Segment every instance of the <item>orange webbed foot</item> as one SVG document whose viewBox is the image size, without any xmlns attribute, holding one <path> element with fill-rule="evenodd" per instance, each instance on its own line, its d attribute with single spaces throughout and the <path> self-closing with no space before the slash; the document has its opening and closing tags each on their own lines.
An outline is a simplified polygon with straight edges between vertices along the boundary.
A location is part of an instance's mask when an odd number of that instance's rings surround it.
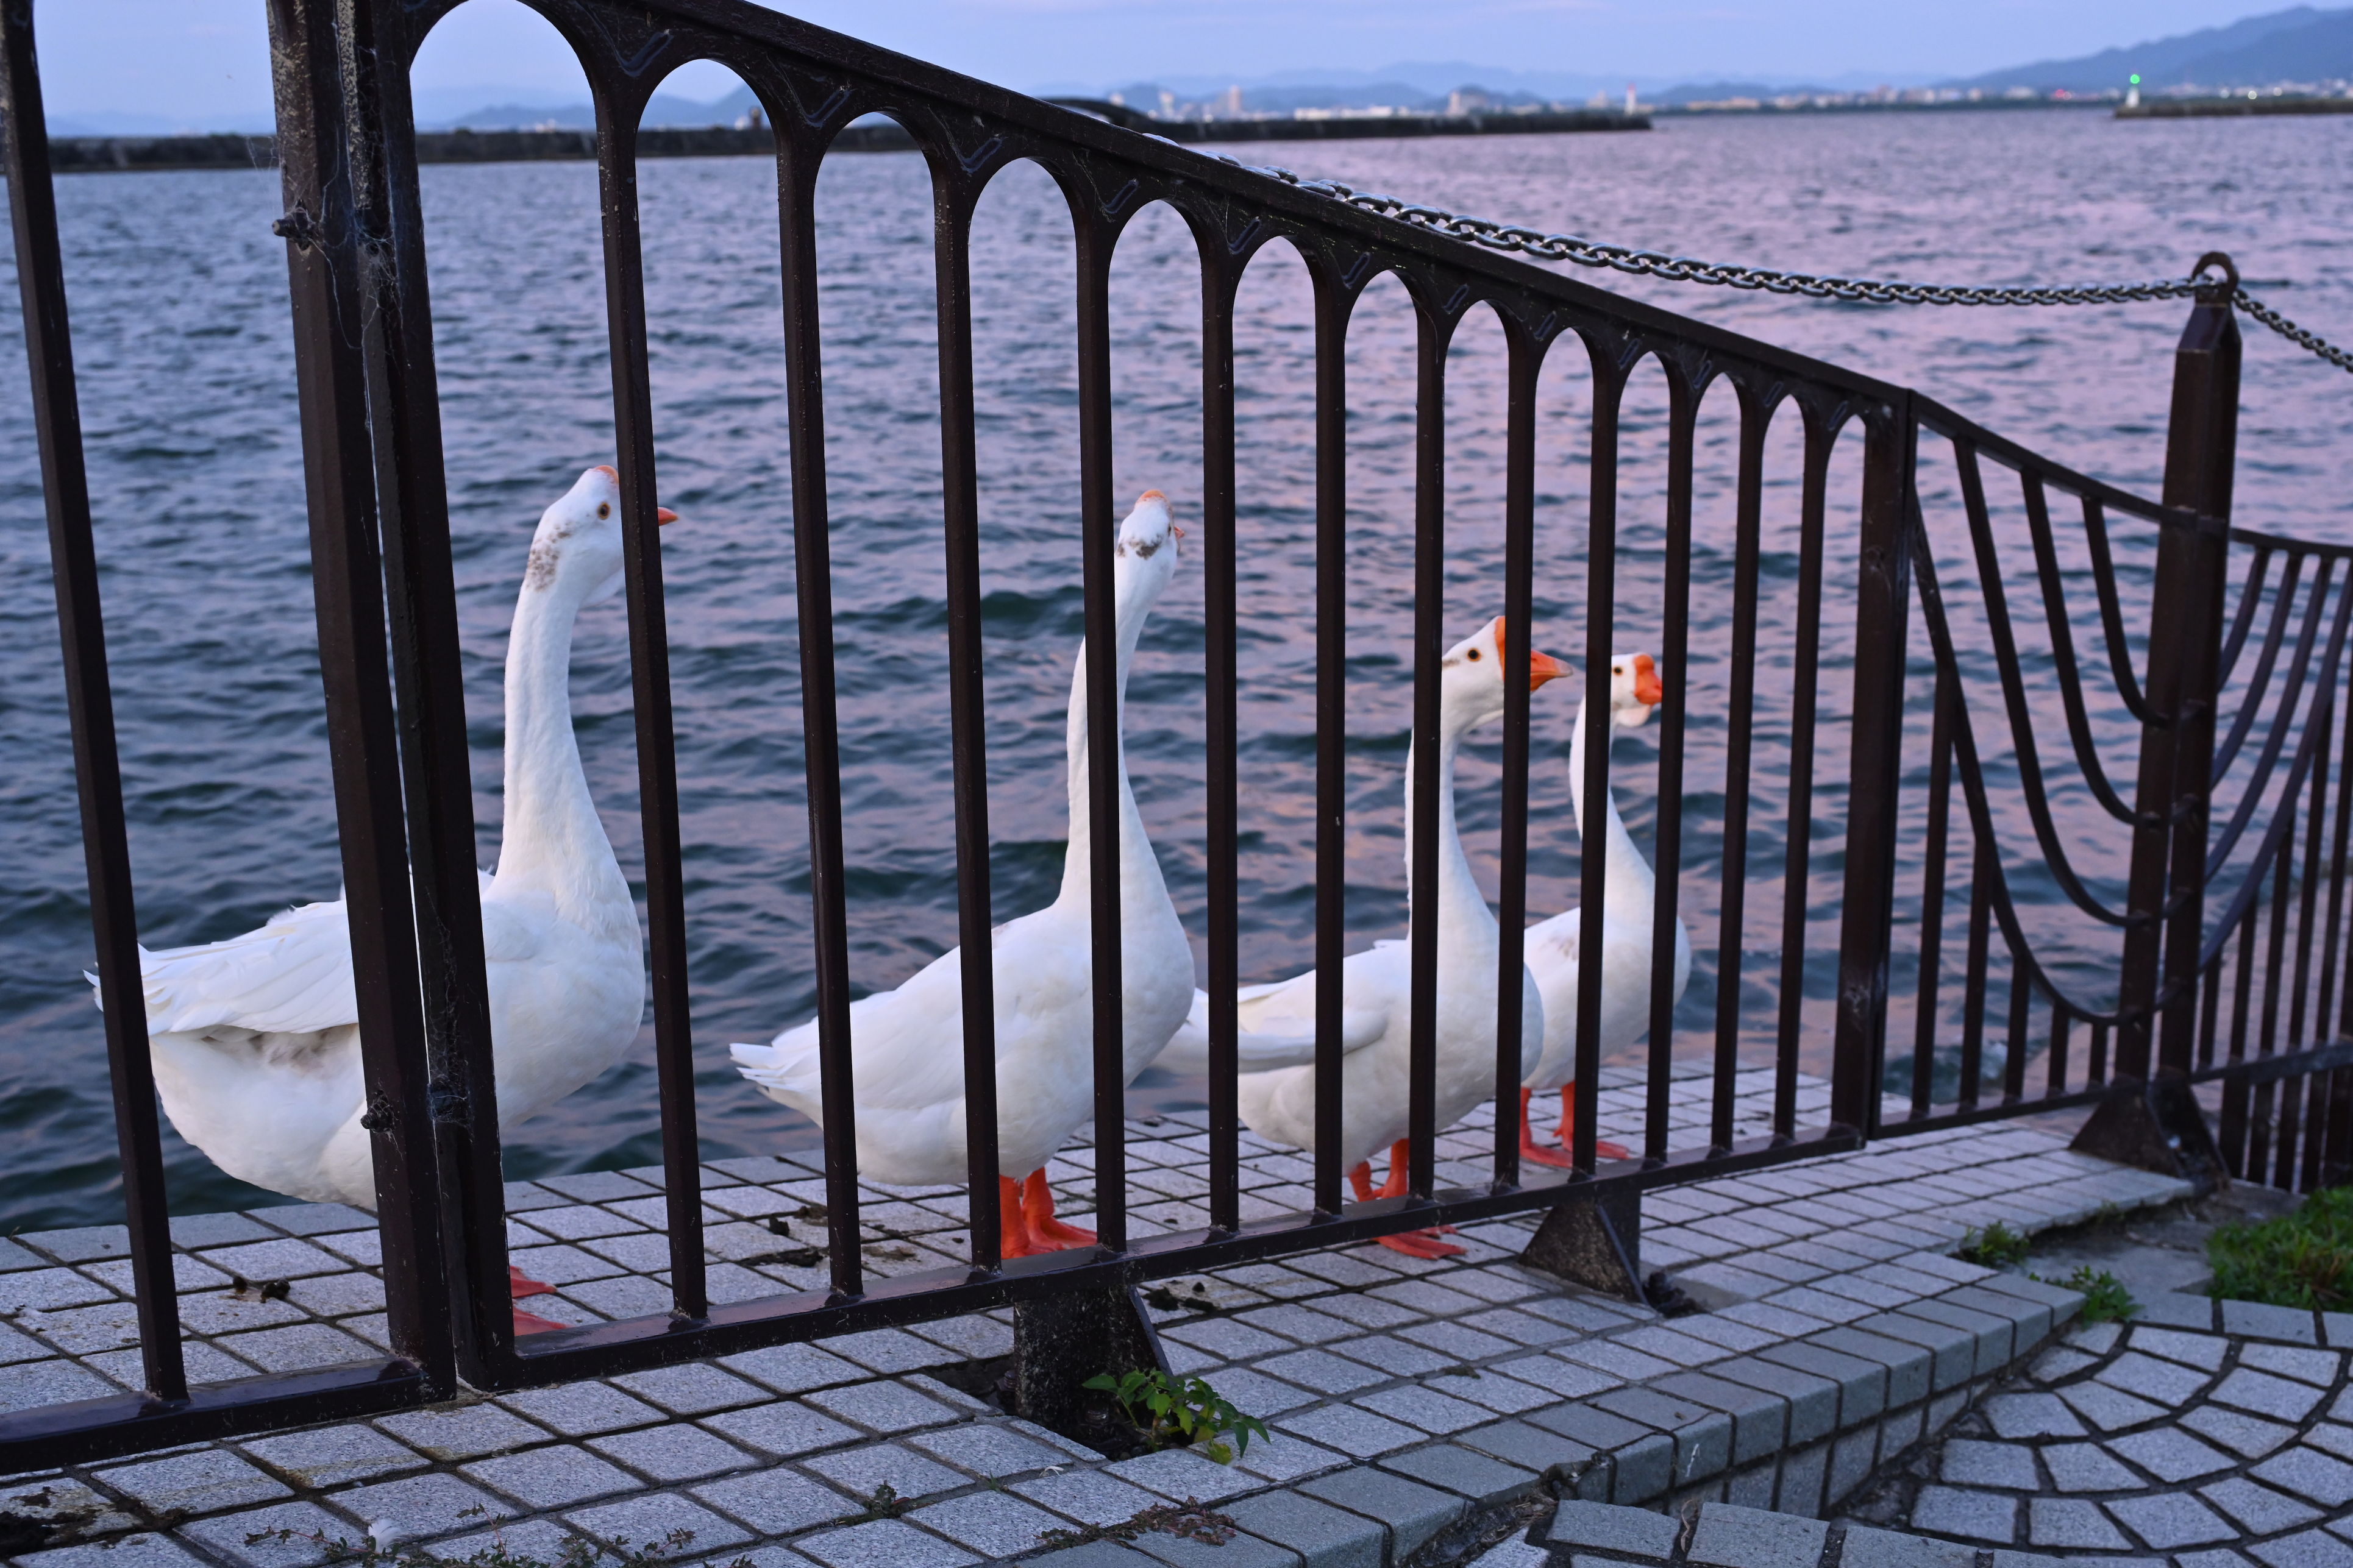
<svg viewBox="0 0 2353 1568">
<path fill-rule="evenodd" d="M 1053 1197 L 1042 1167 L 1029 1177 L 1023 1188 L 1023 1212 L 1035 1245 L 1039 1251 L 1093 1246 L 1099 1238 L 1094 1231 L 1063 1223 L 1055 1217 Z"/>
</svg>

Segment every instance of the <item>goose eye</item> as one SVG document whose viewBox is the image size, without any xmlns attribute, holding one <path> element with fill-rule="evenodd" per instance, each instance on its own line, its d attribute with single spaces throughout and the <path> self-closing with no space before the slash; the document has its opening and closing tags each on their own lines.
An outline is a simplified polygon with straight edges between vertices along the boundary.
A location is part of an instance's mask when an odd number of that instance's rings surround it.
<svg viewBox="0 0 2353 1568">
<path fill-rule="evenodd" d="M 1468 656 L 1469 659 L 1475 662 L 1482 658 L 1481 651 L 1474 647 L 1469 651 Z"/>
<path fill-rule="evenodd" d="M 600 503 L 597 510 L 597 515 L 600 520 L 608 519 L 611 513 L 611 508 L 610 503 Z"/>
</svg>

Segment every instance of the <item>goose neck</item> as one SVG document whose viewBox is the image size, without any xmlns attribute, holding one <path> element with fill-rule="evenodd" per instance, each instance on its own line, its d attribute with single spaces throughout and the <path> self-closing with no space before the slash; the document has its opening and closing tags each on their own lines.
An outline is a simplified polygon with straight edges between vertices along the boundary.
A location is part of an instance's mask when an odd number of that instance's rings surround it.
<svg viewBox="0 0 2353 1568">
<path fill-rule="evenodd" d="M 579 597 L 558 584 L 526 584 L 519 598 L 506 659 L 503 829 L 496 881 L 502 888 L 543 891 L 552 897 L 560 914 L 577 924 L 593 925 L 617 907 L 627 912 L 631 901 L 587 787 L 575 735 L 568 689 L 570 657 Z"/>
<path fill-rule="evenodd" d="M 1151 853 L 1128 775 L 1124 753 L 1124 700 L 1133 661 L 1155 595 L 1141 592 L 1123 574 L 1115 585 L 1116 619 L 1114 642 L 1117 780 L 1123 897 L 1148 896 L 1162 886 L 1157 861 Z M 1073 675 L 1066 730 L 1066 762 L 1070 829 L 1060 904 L 1083 910 L 1092 887 L 1092 815 L 1090 799 L 1090 758 L 1086 646 L 1082 639 Z"/>
<path fill-rule="evenodd" d="M 1612 921 L 1636 926 L 1647 942 L 1654 894 L 1655 874 L 1632 840 L 1614 801 L 1614 787 L 1604 788 L 1604 909 Z M 1588 704 L 1580 704 L 1576 720 L 1569 763 L 1573 805 L 1581 840 L 1588 837 L 1586 753 Z M 1605 745 L 1614 743 L 1616 725 L 1611 720 Z"/>
<path fill-rule="evenodd" d="M 1439 734 L 1437 831 L 1438 838 L 1437 916 L 1442 930 L 1460 929 L 1465 924 L 1493 931 L 1493 917 L 1479 888 L 1461 840 L 1457 816 L 1455 771 L 1464 734 L 1459 725 L 1442 722 Z M 1413 751 L 1409 746 L 1407 767 L 1406 799 L 1406 862 L 1410 890 L 1413 866 L 1414 795 L 1418 773 Z"/>
</svg>

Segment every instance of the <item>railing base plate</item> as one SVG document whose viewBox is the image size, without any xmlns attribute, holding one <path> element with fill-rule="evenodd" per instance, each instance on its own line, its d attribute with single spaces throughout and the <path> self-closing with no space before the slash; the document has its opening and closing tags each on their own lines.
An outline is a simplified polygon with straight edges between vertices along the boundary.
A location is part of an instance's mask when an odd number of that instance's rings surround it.
<svg viewBox="0 0 2353 1568">
<path fill-rule="evenodd" d="M 2221 1163 L 2191 1085 L 2182 1078 L 2162 1077 L 2147 1082 L 2126 1080 L 2094 1110 L 2070 1144 L 2072 1150 L 2123 1164 L 2190 1181 L 2204 1194 L 2213 1192 L 2225 1178 Z"/>
<path fill-rule="evenodd" d="M 1107 1395 L 1083 1389 L 1083 1383 L 1098 1374 L 1169 1369 L 1147 1310 L 1134 1286 L 1041 1296 L 1014 1305 L 1015 1352 L 1013 1402 L 1021 1416 L 1072 1439 L 1101 1448 L 1106 1437 L 1102 1426 L 1112 1405 Z"/>
<path fill-rule="evenodd" d="M 1568 1200 L 1551 1209 L 1520 1258 L 1524 1264 L 1603 1293 L 1647 1305 L 1640 1268 L 1640 1192 L 1629 1184 L 1614 1183 L 1597 1190 L 1595 1196 Z"/>
</svg>

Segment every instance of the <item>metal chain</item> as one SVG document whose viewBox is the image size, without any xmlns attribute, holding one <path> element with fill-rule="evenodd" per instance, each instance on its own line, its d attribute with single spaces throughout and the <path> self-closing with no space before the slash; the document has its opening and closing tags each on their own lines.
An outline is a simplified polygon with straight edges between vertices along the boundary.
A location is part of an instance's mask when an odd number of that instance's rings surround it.
<svg viewBox="0 0 2353 1568">
<path fill-rule="evenodd" d="M 1310 179 L 1277 166 L 1251 166 L 1227 160 L 1299 188 L 1381 216 L 1493 249 L 1649 277 L 1762 292 L 1859 302 L 2008 307 L 2084 305 L 2189 298 L 2227 286 L 2234 307 L 2338 369 L 2353 372 L 2353 355 L 2292 322 L 2238 287 L 2236 270 L 2223 258 L 2207 257 L 2188 279 L 2049 287 L 1996 287 L 1924 284 L 1840 278 L 1703 261 L 1496 223 L 1347 186 L 1335 181 Z M 2202 278 L 2209 266 L 2219 262 L 2228 276 L 2221 286 Z"/>
</svg>

